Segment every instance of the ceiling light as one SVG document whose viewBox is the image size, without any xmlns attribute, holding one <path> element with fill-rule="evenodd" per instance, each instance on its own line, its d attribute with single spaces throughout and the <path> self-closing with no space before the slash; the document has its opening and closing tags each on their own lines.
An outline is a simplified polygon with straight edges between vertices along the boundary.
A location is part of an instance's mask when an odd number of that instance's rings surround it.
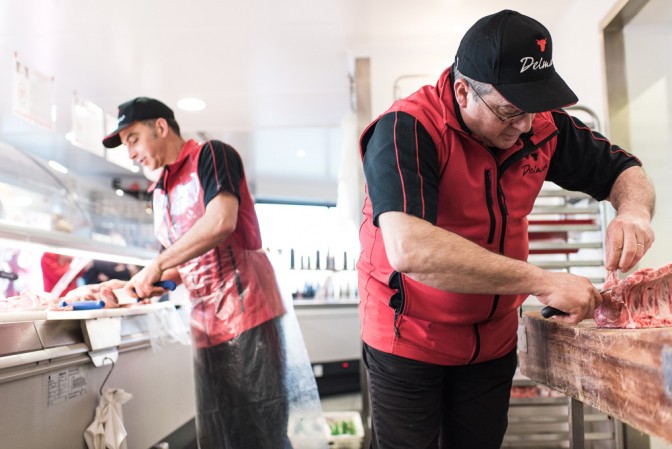
<svg viewBox="0 0 672 449">
<path fill-rule="evenodd" d="M 182 110 L 189 111 L 200 111 L 206 107 L 206 103 L 202 100 L 197 98 L 190 97 L 185 98 L 181 99 L 177 102 L 177 107 Z"/>
<path fill-rule="evenodd" d="M 54 170 L 59 172 L 63 174 L 67 174 L 68 173 L 68 169 L 64 166 L 57 162 L 52 160 L 50 160 L 49 162 L 48 160 L 48 165 Z"/>
</svg>

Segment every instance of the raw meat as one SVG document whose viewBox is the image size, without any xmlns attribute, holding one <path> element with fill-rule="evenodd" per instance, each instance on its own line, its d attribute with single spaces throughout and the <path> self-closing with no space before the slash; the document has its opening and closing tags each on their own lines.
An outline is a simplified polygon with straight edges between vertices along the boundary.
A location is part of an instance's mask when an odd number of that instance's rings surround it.
<svg viewBox="0 0 672 449">
<path fill-rule="evenodd" d="M 598 327 L 607 328 L 644 328 L 672 326 L 672 263 L 658 269 L 644 268 L 619 281 L 615 272 L 609 274 L 604 286 L 604 290 L 610 290 L 610 300 L 606 300 L 595 310 L 594 318 Z"/>
<path fill-rule="evenodd" d="M 119 305 L 112 289 L 123 287 L 126 283 L 125 281 L 115 280 L 112 280 L 97 284 L 86 285 L 75 289 L 69 292 L 63 299 L 69 303 L 71 302 L 93 300 L 101 300 L 105 302 L 105 308 L 117 308 Z M 63 308 L 58 308 L 58 310 L 70 310 L 72 306 L 67 306 Z"/>
<path fill-rule="evenodd" d="M 0 298 L 0 312 L 29 311 L 43 310 L 48 307 L 54 304 L 54 299 L 49 293 L 40 293 L 29 291 L 25 291 L 17 296 L 12 296 L 5 298 Z"/>
<path fill-rule="evenodd" d="M 56 298 L 49 293 L 40 293 L 29 291 L 24 291 L 19 295 L 6 298 L 0 297 L 0 313 L 6 312 L 50 310 L 55 311 L 68 311 L 73 310 L 72 305 L 60 306 L 61 301 L 65 300 L 69 303 L 78 301 L 97 300 L 103 300 L 105 303 L 105 308 L 115 308 L 120 307 L 114 294 L 113 289 L 123 287 L 127 282 L 114 279 L 103 283 L 83 286 L 70 291 L 64 297 Z"/>
</svg>

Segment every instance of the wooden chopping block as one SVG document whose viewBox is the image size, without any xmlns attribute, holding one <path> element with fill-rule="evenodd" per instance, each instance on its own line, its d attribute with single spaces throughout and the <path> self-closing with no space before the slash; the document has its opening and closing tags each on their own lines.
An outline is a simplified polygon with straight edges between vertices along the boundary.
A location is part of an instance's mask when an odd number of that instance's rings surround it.
<svg viewBox="0 0 672 449">
<path fill-rule="evenodd" d="M 543 318 L 539 312 L 527 312 L 523 315 L 519 332 L 518 354 L 521 373 L 533 380 L 559 391 L 622 421 L 637 429 L 664 439 L 672 443 L 672 328 L 626 329 L 598 329 L 593 320 L 586 320 L 574 326 Z"/>
</svg>

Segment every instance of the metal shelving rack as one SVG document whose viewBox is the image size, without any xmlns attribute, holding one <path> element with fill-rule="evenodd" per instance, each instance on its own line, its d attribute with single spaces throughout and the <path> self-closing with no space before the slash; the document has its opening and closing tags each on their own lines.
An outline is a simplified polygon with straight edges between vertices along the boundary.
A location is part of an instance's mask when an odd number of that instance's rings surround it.
<svg viewBox="0 0 672 449">
<path fill-rule="evenodd" d="M 583 193 L 564 190 L 551 183 L 547 183 L 542 190 L 529 217 L 530 263 L 550 271 L 563 271 L 587 277 L 598 289 L 605 282 L 604 251 L 604 232 L 610 211 L 608 204 L 602 203 Z M 519 374 L 514 379 L 514 391 L 530 391 L 530 397 L 512 397 L 509 413 L 509 427 L 502 447 L 512 449 L 535 448 L 575 448 L 573 434 L 581 431 L 584 449 L 623 449 L 623 424 L 606 415 L 536 383 Z M 599 120 L 592 110 L 582 106 L 567 108 L 593 130 L 599 131 Z M 522 310 L 540 310 L 544 305 L 531 295 L 523 305 Z"/>
</svg>

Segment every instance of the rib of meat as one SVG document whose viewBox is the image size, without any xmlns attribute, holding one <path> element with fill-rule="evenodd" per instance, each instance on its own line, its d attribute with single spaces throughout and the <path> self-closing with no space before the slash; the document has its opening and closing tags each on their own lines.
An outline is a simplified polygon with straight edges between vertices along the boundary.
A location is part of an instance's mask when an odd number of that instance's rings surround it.
<svg viewBox="0 0 672 449">
<path fill-rule="evenodd" d="M 610 300 L 606 300 L 595 310 L 594 318 L 598 327 L 609 328 L 646 328 L 672 326 L 672 263 L 658 269 L 644 268 L 619 281 L 614 272 L 609 274 L 604 286 L 604 290 L 610 290 Z"/>
</svg>

